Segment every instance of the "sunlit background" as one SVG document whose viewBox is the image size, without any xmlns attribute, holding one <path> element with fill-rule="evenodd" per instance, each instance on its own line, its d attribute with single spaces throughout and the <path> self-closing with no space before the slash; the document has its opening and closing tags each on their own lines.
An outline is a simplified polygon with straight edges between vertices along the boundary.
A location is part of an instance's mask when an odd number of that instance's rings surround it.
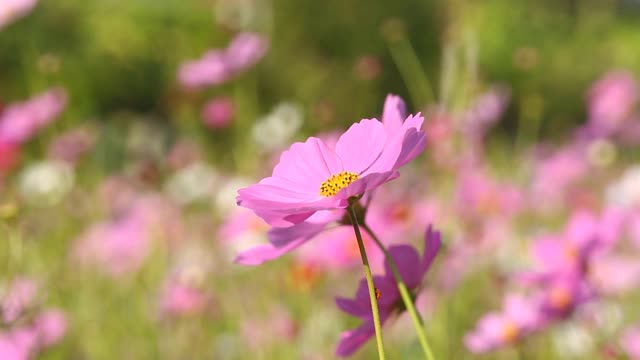
<svg viewBox="0 0 640 360">
<path fill-rule="evenodd" d="M 233 263 L 238 252 L 267 242 L 268 225 L 250 211 L 236 206 L 236 191 L 270 174 L 282 151 L 312 135 L 335 140 L 352 122 L 380 117 L 387 94 L 401 95 L 409 113 L 423 113 L 428 142 L 425 152 L 401 171 L 401 177 L 377 190 L 367 216 L 386 244 L 409 243 L 421 250 L 428 223 L 442 231 L 444 245 L 417 295 L 417 307 L 424 317 L 427 336 L 438 359 L 640 359 L 640 123 L 638 74 L 640 70 L 640 0 L 339 1 L 249 0 L 0 0 L 0 359 L 333 359 L 341 333 L 360 323 L 334 305 L 336 296 L 353 297 L 363 273 L 352 233 L 329 231 L 286 256 L 255 267 Z M 407 314 L 399 313 L 383 327 L 389 359 L 419 359 L 423 356 Z M 535 329 L 523 328 L 509 308 L 509 298 L 547 296 L 558 311 Z M 580 290 L 552 277 L 531 279 L 562 261 L 580 263 Z M 351 358 L 375 359 L 375 342 L 369 341 Z M 382 272 L 382 258 L 371 248 L 374 271 Z M 491 311 L 500 321 L 493 327 L 482 321 Z M 584 244 L 595 239 L 608 243 L 595 250 Z"/>
</svg>

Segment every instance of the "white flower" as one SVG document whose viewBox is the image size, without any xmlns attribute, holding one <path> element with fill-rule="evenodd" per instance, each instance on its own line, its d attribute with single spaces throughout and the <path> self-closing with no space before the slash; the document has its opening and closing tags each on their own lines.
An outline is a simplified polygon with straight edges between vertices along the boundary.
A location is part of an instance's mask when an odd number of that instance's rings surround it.
<svg viewBox="0 0 640 360">
<path fill-rule="evenodd" d="M 20 175 L 19 180 L 19 191 L 27 203 L 36 206 L 51 206 L 59 203 L 72 188 L 74 184 L 74 173 L 72 167 L 65 163 L 57 161 L 43 161 L 27 167 Z"/>
<path fill-rule="evenodd" d="M 184 205 L 199 201 L 206 200 L 210 198 L 214 192 L 218 181 L 218 174 L 215 169 L 203 163 L 194 163 L 176 172 L 171 178 L 166 181 L 164 188 L 166 193 L 176 202 Z"/>
<path fill-rule="evenodd" d="M 247 187 L 255 182 L 249 179 L 238 177 L 233 177 L 233 178 L 225 180 L 223 185 L 219 186 L 213 200 L 214 206 L 220 214 L 227 214 L 233 211 L 237 208 L 236 199 L 238 189 Z"/>
<path fill-rule="evenodd" d="M 624 173 L 621 178 L 609 185 L 605 191 L 606 201 L 608 205 L 613 205 L 625 207 L 630 207 L 636 204 L 640 204 L 640 165 L 636 165 L 628 168 Z"/>
<path fill-rule="evenodd" d="M 285 102 L 280 104 L 269 114 L 259 119 L 252 129 L 252 139 L 266 152 L 276 150 L 286 145 L 301 126 L 303 121 L 303 113 L 302 109 L 299 105 Z"/>
</svg>

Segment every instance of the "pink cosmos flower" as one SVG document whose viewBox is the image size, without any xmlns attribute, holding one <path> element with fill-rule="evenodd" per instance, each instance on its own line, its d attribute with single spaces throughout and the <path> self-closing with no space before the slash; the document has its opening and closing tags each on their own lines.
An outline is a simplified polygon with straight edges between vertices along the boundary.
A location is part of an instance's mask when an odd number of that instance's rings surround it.
<svg viewBox="0 0 640 360">
<path fill-rule="evenodd" d="M 475 329 L 464 337 L 464 344 L 471 352 L 478 353 L 487 352 L 516 342 L 532 332 L 538 327 L 540 321 L 536 303 L 519 295 L 509 295 L 504 299 L 503 312 L 492 312 L 482 317 L 478 322 Z"/>
<path fill-rule="evenodd" d="M 176 279 L 171 279 L 165 286 L 162 292 L 160 302 L 160 310 L 163 315 L 172 316 L 180 316 L 197 314 L 203 311 L 209 302 L 208 296 L 201 290 L 192 285 L 186 284 Z"/>
<path fill-rule="evenodd" d="M 441 244 L 440 233 L 429 226 L 425 235 L 425 245 L 422 258 L 414 248 L 408 245 L 396 245 L 389 248 L 390 255 L 397 265 L 401 277 L 410 291 L 416 293 L 440 248 Z M 366 280 L 362 278 L 354 299 L 336 298 L 336 304 L 343 311 L 363 320 L 362 324 L 357 328 L 342 333 L 336 351 L 337 356 L 349 356 L 357 350 L 375 334 L 373 318 Z M 380 295 L 378 301 L 381 325 L 385 323 L 393 313 L 401 311 L 403 306 L 391 269 L 385 263 L 385 275 L 374 276 L 373 282 Z"/>
<path fill-rule="evenodd" d="M 73 252 L 74 257 L 82 264 L 94 264 L 111 276 L 115 277 L 135 271 L 142 265 L 151 249 L 153 240 L 158 236 L 170 241 L 179 237 L 179 224 L 175 221 L 178 215 L 174 208 L 162 199 L 162 198 L 151 196 L 139 196 L 120 214 L 113 219 L 107 220 L 93 225 L 77 240 Z"/>
<path fill-rule="evenodd" d="M 620 344 L 625 353 L 629 356 L 630 360 L 640 360 L 640 327 L 636 326 L 625 331 L 620 340 Z"/>
<path fill-rule="evenodd" d="M 515 185 L 498 181 L 492 178 L 485 169 L 475 165 L 463 165 L 458 176 L 457 197 L 457 205 L 458 213 L 467 219 L 484 221 L 489 217 L 510 218 L 516 215 L 523 207 L 523 193 Z"/>
<path fill-rule="evenodd" d="M 30 12 L 36 4 L 38 0 L 3 0 L 0 4 L 0 29 L 5 27 L 12 22 L 17 19 L 24 16 Z"/>
<path fill-rule="evenodd" d="M 637 288 L 640 284 L 640 264 L 635 256 L 616 255 L 608 254 L 608 255 L 597 258 L 590 262 L 589 275 L 590 280 L 600 293 L 607 295 L 620 295 Z"/>
<path fill-rule="evenodd" d="M 0 300 L 0 319 L 2 322 L 7 324 L 15 321 L 24 313 L 25 309 L 31 307 L 34 303 L 36 299 L 38 288 L 38 286 L 34 280 L 27 278 L 16 278 L 10 285 Z"/>
<path fill-rule="evenodd" d="M 0 298 L 0 337 L 0 359 L 17 360 L 28 360 L 45 348 L 51 346 L 60 341 L 66 332 L 67 324 L 64 313 L 58 309 L 48 308 L 41 310 L 37 309 L 38 285 L 32 278 L 21 277 L 12 282 Z"/>
<path fill-rule="evenodd" d="M 358 197 L 399 176 L 398 170 L 418 155 L 424 149 L 426 140 L 424 132 L 420 128 L 424 119 L 420 114 L 408 116 L 402 123 L 401 109 L 405 107 L 400 99 L 389 95 L 385 104 L 385 111 L 382 122 L 375 119 L 365 119 L 351 126 L 338 140 L 334 148 L 329 147 L 325 142 L 318 138 L 312 137 L 303 143 L 296 143 L 281 155 L 280 162 L 275 166 L 272 176 L 262 180 L 257 184 L 238 190 L 238 205 L 252 209 L 270 225 L 284 227 L 302 222 L 316 212 L 323 210 L 341 209 L 348 206 L 349 198 Z"/>
<path fill-rule="evenodd" d="M 60 88 L 54 88 L 43 93 L 27 101 L 11 105 L 0 114 L 0 143 L 20 144 L 28 140 L 34 136 L 36 132 L 50 124 L 63 110 L 67 101 L 67 96 L 64 90 Z"/>
<path fill-rule="evenodd" d="M 462 116 L 462 133 L 470 140 L 475 143 L 482 141 L 486 134 L 490 129 L 498 120 L 508 106 L 510 95 L 509 89 L 501 86 L 496 86 L 479 96 L 469 108 Z"/>
<path fill-rule="evenodd" d="M 229 45 L 226 50 L 227 66 L 234 72 L 239 72 L 253 66 L 265 55 L 268 48 L 268 43 L 266 39 L 257 33 L 244 32 L 236 35 Z"/>
<path fill-rule="evenodd" d="M 234 104 L 230 97 L 219 97 L 208 102 L 202 109 L 202 118 L 205 125 L 214 129 L 226 128 L 230 124 L 234 114 Z"/>
<path fill-rule="evenodd" d="M 429 223 L 436 223 L 442 219 L 440 205 L 431 199 L 427 200 L 418 196 L 417 184 L 400 184 L 400 186 L 382 188 L 376 191 L 374 200 L 370 202 L 366 214 L 366 223 L 384 244 L 392 244 L 400 242 L 405 242 L 409 239 L 419 239 L 422 235 L 422 229 L 426 228 Z"/>
<path fill-rule="evenodd" d="M 620 237 L 624 218 L 624 214 L 614 209 L 610 209 L 603 212 L 600 217 L 585 211 L 577 211 L 571 217 L 563 233 L 559 235 L 544 236 L 534 242 L 532 249 L 534 259 L 543 273 L 556 272 L 570 272 L 574 271 L 581 272 L 585 270 L 588 263 L 596 253 L 601 252 L 612 247 Z"/>
<path fill-rule="evenodd" d="M 85 154 L 94 146 L 96 139 L 95 133 L 89 127 L 78 127 L 56 137 L 49 146 L 48 151 L 48 156 L 53 159 L 63 161 L 73 165 L 77 163 L 81 158 Z"/>
<path fill-rule="evenodd" d="M 220 49 L 210 50 L 205 53 L 201 59 L 186 62 L 180 66 L 178 73 L 179 82 L 184 86 L 188 88 L 199 88 L 212 85 L 219 85 L 227 81 L 239 73 L 256 64 L 265 54 L 268 47 L 268 43 L 261 35 L 253 33 L 240 33 L 234 38 L 226 49 Z"/>
<path fill-rule="evenodd" d="M 595 83 L 590 90 L 588 95 L 589 121 L 587 126 L 592 134 L 600 137 L 613 135 L 622 129 L 623 123 L 627 120 L 634 106 L 637 102 L 639 98 L 639 92 L 638 85 L 631 73 L 624 71 L 614 71 L 606 74 Z"/>
<path fill-rule="evenodd" d="M 533 207 L 545 211 L 552 210 L 559 207 L 563 207 L 565 203 L 568 190 L 586 177 L 590 169 L 585 149 L 577 144 L 573 144 L 560 149 L 546 156 L 535 159 L 533 167 L 533 175 L 530 194 L 530 201 Z M 539 201 L 543 199 L 546 201 Z"/>
</svg>

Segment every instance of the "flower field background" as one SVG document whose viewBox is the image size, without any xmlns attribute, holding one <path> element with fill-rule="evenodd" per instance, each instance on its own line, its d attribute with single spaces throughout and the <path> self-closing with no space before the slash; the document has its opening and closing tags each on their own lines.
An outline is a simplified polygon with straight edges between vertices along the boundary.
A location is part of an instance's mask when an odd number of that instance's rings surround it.
<svg viewBox="0 0 640 360">
<path fill-rule="evenodd" d="M 508 1 L 342 1 L 304 2 L 289 0 L 0 0 L 0 359 L 296 359 L 376 359 L 376 340 L 366 327 L 371 314 L 359 249 L 346 208 L 357 210 L 382 315 L 384 344 L 388 359 L 423 359 L 423 350 L 377 240 L 390 250 L 424 323 L 425 335 L 437 360 L 488 359 L 640 359 L 640 2 L 633 0 Z M 312 159 L 329 163 L 329 153 L 346 164 L 339 172 L 316 174 Z M 276 185 L 260 180 L 273 174 L 290 176 Z M 402 139 L 402 151 L 389 155 L 395 143 L 378 139 Z M 347 162 L 361 166 L 356 173 L 346 167 Z M 310 196 L 298 188 L 308 185 Z"/>
</svg>

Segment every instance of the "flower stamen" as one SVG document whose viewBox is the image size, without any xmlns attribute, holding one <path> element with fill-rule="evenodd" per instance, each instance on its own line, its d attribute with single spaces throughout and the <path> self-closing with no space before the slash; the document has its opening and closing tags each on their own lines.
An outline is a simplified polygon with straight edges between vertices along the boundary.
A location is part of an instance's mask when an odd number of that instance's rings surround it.
<svg viewBox="0 0 640 360">
<path fill-rule="evenodd" d="M 333 175 L 321 184 L 320 193 L 322 196 L 329 197 L 336 195 L 339 191 L 358 179 L 359 178 L 358 174 L 352 172 L 345 171 Z"/>
</svg>

